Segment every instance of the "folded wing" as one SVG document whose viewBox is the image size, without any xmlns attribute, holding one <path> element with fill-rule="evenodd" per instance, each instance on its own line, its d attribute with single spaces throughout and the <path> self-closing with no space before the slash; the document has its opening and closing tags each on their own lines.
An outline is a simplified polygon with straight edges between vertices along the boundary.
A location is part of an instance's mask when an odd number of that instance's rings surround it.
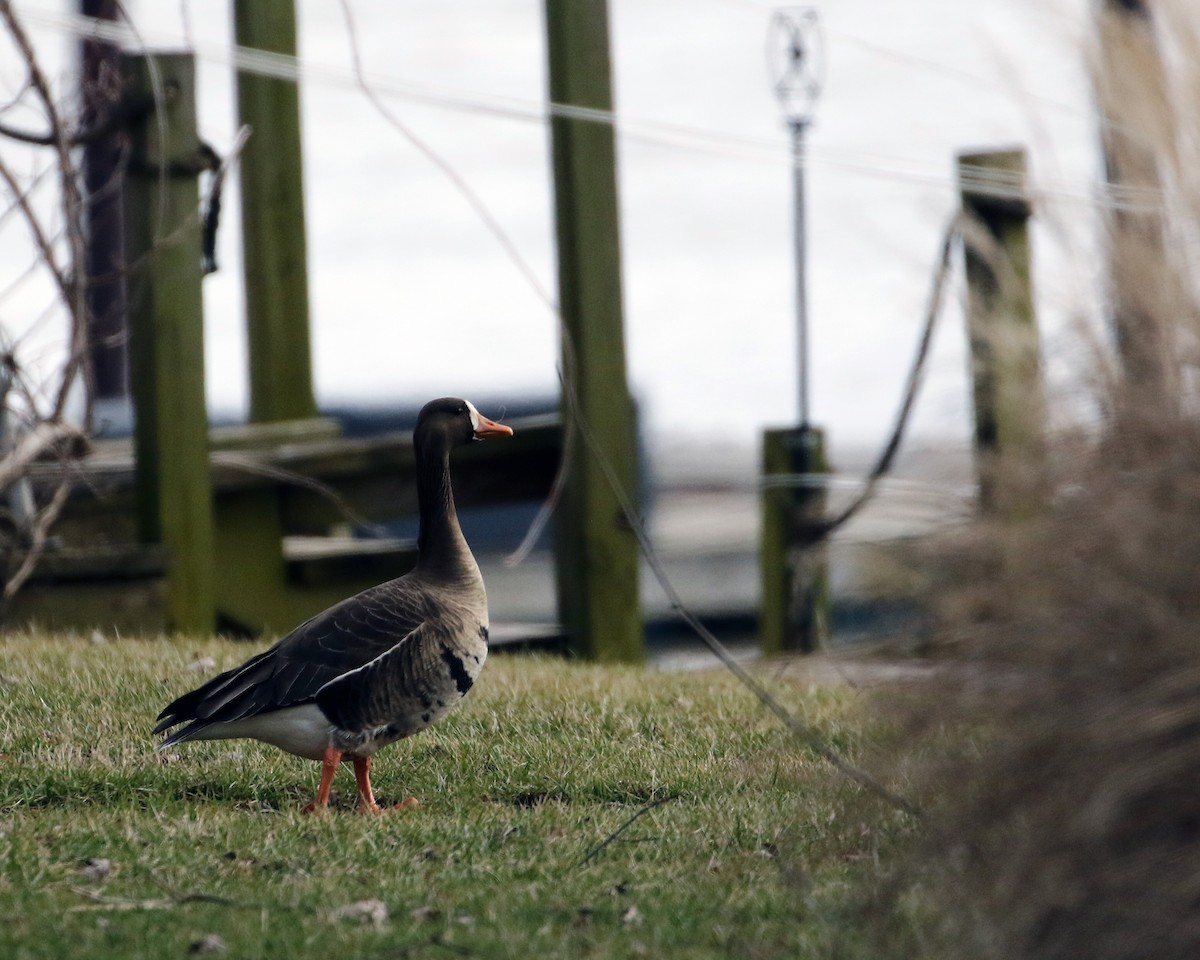
<svg viewBox="0 0 1200 960">
<path fill-rule="evenodd" d="M 159 733 L 184 722 L 188 725 L 164 739 L 162 747 L 200 735 L 206 727 L 313 701 L 326 684 L 359 669 L 393 648 L 425 621 L 429 614 L 419 592 L 407 588 L 404 577 L 347 599 L 300 625 L 268 650 L 219 675 L 168 705 L 160 714 L 154 732 Z"/>
</svg>

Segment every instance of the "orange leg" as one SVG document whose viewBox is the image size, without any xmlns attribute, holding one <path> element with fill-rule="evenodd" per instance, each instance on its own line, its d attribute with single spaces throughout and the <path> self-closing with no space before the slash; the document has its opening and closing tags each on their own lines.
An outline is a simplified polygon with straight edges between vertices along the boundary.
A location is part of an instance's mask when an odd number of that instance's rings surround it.
<svg viewBox="0 0 1200 960">
<path fill-rule="evenodd" d="M 304 807 L 302 812 L 309 813 L 315 812 L 325 809 L 328 805 L 332 781 L 342 757 L 342 752 L 330 747 L 325 752 L 323 759 L 322 773 L 315 800 Z"/>
<path fill-rule="evenodd" d="M 369 757 L 354 760 L 353 764 L 358 793 L 359 812 L 370 813 L 377 813 L 382 812 L 374 797 L 370 781 L 370 773 L 371 761 Z"/>
<path fill-rule="evenodd" d="M 353 763 L 358 791 L 359 811 L 363 813 L 381 813 L 385 810 L 376 802 L 370 782 L 370 776 L 371 758 L 354 759 Z M 418 801 L 413 797 L 409 797 L 391 808 L 397 810 L 405 809 L 419 805 Z"/>
</svg>

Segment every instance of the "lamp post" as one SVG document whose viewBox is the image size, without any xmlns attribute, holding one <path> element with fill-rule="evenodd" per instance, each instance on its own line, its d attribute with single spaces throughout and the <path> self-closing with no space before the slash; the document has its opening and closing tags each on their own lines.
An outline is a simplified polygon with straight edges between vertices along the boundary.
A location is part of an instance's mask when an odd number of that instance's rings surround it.
<svg viewBox="0 0 1200 960">
<path fill-rule="evenodd" d="M 772 17 L 768 34 L 768 61 L 773 89 L 792 137 L 792 164 L 794 183 L 793 214 L 794 230 L 799 410 L 801 428 L 809 424 L 809 346 L 808 342 L 804 152 L 805 135 L 811 123 L 815 104 L 821 90 L 821 52 L 817 13 L 811 8 L 777 10 Z"/>
<path fill-rule="evenodd" d="M 768 31 L 768 62 L 773 90 L 782 108 L 792 138 L 793 202 L 795 260 L 799 427 L 766 430 L 763 439 L 762 539 L 760 557 L 762 583 L 759 625 L 761 643 L 765 652 L 814 651 L 823 645 L 829 632 L 829 589 L 828 566 L 823 543 L 826 485 L 818 476 L 828 472 L 822 431 L 810 424 L 804 168 L 804 141 L 821 87 L 820 47 L 816 12 L 811 9 L 783 9 L 773 14 Z"/>
</svg>

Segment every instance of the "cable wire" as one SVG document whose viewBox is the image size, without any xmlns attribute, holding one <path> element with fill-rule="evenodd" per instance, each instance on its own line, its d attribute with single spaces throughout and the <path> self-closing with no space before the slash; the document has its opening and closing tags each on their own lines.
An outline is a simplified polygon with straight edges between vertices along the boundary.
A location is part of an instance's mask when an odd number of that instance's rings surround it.
<svg viewBox="0 0 1200 960">
<path fill-rule="evenodd" d="M 347 67 L 303 61 L 297 57 L 228 44 L 199 43 L 193 48 L 197 57 L 207 61 L 227 64 L 241 71 L 297 82 L 301 79 L 356 88 L 369 87 L 374 98 L 393 97 L 428 106 L 544 125 L 550 117 L 611 125 L 624 140 L 778 165 L 797 162 L 785 138 L 733 133 L 658 120 L 636 118 L 601 109 L 471 91 L 365 72 L 360 67 Z M 866 176 L 952 189 L 955 183 L 944 168 L 916 159 L 890 157 L 866 152 L 833 150 L 816 145 L 806 148 L 806 161 Z M 93 19 L 77 14 L 46 11 L 25 11 L 23 18 L 44 28 L 76 36 L 116 43 L 136 42 L 141 47 L 161 45 L 177 40 L 173 34 L 136 32 L 127 24 Z M 1091 184 L 1042 179 L 1031 188 L 1035 198 L 1054 199 L 1133 212 L 1159 210 L 1163 203 L 1161 190 L 1142 188 L 1098 196 Z M 964 169 L 965 175 L 978 177 L 974 185 L 998 197 L 1015 198 L 1026 195 L 1031 189 L 992 171 Z"/>
</svg>

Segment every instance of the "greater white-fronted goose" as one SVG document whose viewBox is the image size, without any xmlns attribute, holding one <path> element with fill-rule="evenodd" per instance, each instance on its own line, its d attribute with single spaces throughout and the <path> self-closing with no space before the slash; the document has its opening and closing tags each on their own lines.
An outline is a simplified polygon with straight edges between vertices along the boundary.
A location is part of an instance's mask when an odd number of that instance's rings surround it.
<svg viewBox="0 0 1200 960">
<path fill-rule="evenodd" d="M 484 582 L 459 526 L 451 488 L 449 458 L 451 450 L 474 439 L 512 435 L 512 428 L 486 419 L 466 400 L 446 398 L 427 403 L 419 414 L 413 436 L 419 509 L 418 559 L 413 571 L 340 602 L 297 627 L 269 649 L 175 700 L 160 713 L 155 734 L 186 723 L 162 741 L 160 749 L 191 739 L 253 738 L 324 764 L 316 797 L 306 811 L 327 807 L 332 778 L 340 762 L 353 761 L 360 810 L 379 813 L 370 782 L 371 756 L 383 746 L 423 730 L 455 706 L 473 686 L 488 653 L 488 615 Z"/>
</svg>

